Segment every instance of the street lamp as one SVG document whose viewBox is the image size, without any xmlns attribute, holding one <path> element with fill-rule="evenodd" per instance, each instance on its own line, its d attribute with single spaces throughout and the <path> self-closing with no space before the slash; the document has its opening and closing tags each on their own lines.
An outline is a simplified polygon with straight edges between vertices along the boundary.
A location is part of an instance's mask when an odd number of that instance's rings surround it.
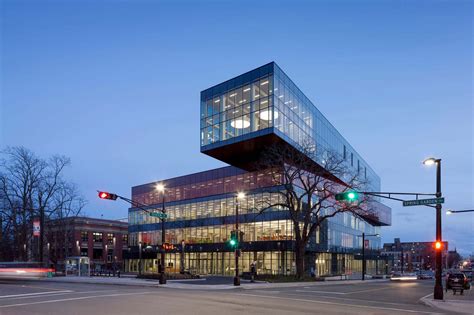
<svg viewBox="0 0 474 315">
<path fill-rule="evenodd" d="M 235 232 L 237 236 L 237 244 L 235 244 L 235 269 L 234 286 L 239 286 L 240 284 L 239 271 L 239 244 L 241 240 L 240 241 L 239 220 L 239 200 L 243 200 L 245 197 L 245 193 L 241 192 L 238 192 L 236 199 L 235 221 Z"/>
<path fill-rule="evenodd" d="M 436 263 L 435 280 L 434 295 L 434 299 L 439 300 L 443 300 L 442 274 L 442 250 L 436 250 L 436 257 L 435 259 Z M 441 187 L 441 159 L 431 157 L 424 160 L 422 164 L 429 166 L 436 164 L 437 169 L 436 174 L 436 197 L 439 198 L 442 196 Z M 442 208 L 441 204 L 437 202 L 436 207 L 436 242 L 442 242 L 441 212 Z"/>
<path fill-rule="evenodd" d="M 139 275 L 143 274 L 142 273 L 142 242 L 139 242 Z"/>
<path fill-rule="evenodd" d="M 474 210 L 447 210 L 446 214 L 449 215 L 457 213 L 473 212 L 474 212 Z"/>
<path fill-rule="evenodd" d="M 162 239 L 160 253 L 161 251 L 161 256 L 160 260 L 161 270 L 159 281 L 160 284 L 166 284 L 165 267 L 165 253 L 164 249 L 165 237 L 166 236 L 165 231 L 165 217 L 164 215 L 161 217 L 162 223 Z M 160 183 L 155 186 L 156 190 L 162 194 L 162 213 L 165 214 L 166 213 L 165 208 L 165 186 Z"/>
<path fill-rule="evenodd" d="M 362 235 L 357 235 L 358 237 L 362 237 L 362 279 L 364 282 L 365 278 L 366 268 L 365 249 L 365 238 L 366 236 L 371 237 L 371 236 L 378 237 L 381 235 L 377 234 L 368 234 L 362 233 Z"/>
</svg>

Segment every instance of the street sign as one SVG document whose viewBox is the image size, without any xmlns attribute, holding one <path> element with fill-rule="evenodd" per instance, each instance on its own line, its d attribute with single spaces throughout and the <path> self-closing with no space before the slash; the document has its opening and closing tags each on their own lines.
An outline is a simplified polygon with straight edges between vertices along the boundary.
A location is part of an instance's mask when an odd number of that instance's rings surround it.
<svg viewBox="0 0 474 315">
<path fill-rule="evenodd" d="M 163 219 L 163 218 L 167 218 L 167 214 L 166 213 L 158 212 L 152 212 L 148 214 L 153 217 L 157 217 Z"/>
<path fill-rule="evenodd" d="M 436 204 L 440 204 L 444 203 L 444 199 L 443 197 L 441 198 L 422 199 L 417 200 L 413 200 L 403 201 L 403 206 L 412 206 L 425 205 Z"/>
<path fill-rule="evenodd" d="M 369 240 L 364 240 L 365 243 L 364 246 L 366 249 L 369 249 Z"/>
</svg>

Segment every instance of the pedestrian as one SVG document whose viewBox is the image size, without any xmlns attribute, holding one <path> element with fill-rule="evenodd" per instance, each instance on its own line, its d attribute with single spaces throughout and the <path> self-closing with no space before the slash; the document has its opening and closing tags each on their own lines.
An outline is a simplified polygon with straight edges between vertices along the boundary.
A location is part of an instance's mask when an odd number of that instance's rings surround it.
<svg viewBox="0 0 474 315">
<path fill-rule="evenodd" d="M 314 267 L 311 267 L 310 274 L 311 278 L 314 278 L 315 276 L 315 271 Z"/>
</svg>

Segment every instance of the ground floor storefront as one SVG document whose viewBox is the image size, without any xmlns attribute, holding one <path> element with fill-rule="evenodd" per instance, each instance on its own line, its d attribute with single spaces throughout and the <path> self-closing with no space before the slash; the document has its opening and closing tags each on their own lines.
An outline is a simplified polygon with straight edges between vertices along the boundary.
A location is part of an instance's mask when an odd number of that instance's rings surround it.
<svg viewBox="0 0 474 315">
<path fill-rule="evenodd" d="M 227 252 L 203 252 L 169 253 L 165 254 L 165 265 L 168 273 L 178 273 L 183 270 L 194 274 L 229 275 L 235 274 L 235 256 L 234 252 L 225 251 Z M 239 269 L 243 272 L 248 272 L 253 261 L 255 263 L 258 274 L 281 275 L 291 275 L 296 273 L 295 253 L 291 251 L 243 251 L 239 259 Z M 360 255 L 331 253 L 307 253 L 305 268 L 309 274 L 313 270 L 316 276 L 349 275 L 362 272 L 362 262 Z M 157 273 L 160 262 L 159 255 L 155 258 L 146 258 L 138 259 L 134 258 L 125 260 L 125 272 L 140 272 L 140 261 L 143 273 Z M 385 260 L 373 259 L 370 258 L 366 260 L 366 270 L 367 274 L 385 274 L 386 264 Z"/>
</svg>

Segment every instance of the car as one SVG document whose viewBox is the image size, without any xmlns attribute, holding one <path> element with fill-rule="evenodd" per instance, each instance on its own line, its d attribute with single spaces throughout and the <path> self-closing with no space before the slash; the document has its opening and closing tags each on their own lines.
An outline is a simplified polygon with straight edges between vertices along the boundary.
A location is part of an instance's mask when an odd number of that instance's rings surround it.
<svg viewBox="0 0 474 315">
<path fill-rule="evenodd" d="M 431 272 L 420 272 L 418 275 L 418 279 L 433 279 L 434 277 L 433 273 Z"/>
<path fill-rule="evenodd" d="M 455 273 L 450 273 L 447 275 L 446 282 L 446 291 L 450 289 L 453 290 L 454 295 L 458 290 L 462 295 L 464 290 L 469 290 L 470 288 L 470 284 L 468 279 L 464 273 L 458 272 L 453 272 Z"/>
<path fill-rule="evenodd" d="M 390 279 L 392 281 L 404 281 L 417 280 L 417 275 L 413 273 L 403 273 L 395 272 L 397 273 L 393 273 Z"/>
</svg>

